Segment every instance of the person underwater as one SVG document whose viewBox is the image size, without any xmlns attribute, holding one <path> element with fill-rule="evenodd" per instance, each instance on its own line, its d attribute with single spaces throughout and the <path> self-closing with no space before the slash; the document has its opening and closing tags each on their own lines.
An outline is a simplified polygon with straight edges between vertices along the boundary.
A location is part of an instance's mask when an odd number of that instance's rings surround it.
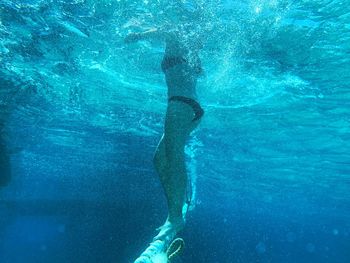
<svg viewBox="0 0 350 263">
<path fill-rule="evenodd" d="M 191 45 L 182 38 L 182 33 L 175 31 L 170 32 L 154 28 L 141 33 L 131 33 L 125 38 L 125 42 L 129 44 L 144 40 L 158 39 L 165 42 L 165 51 L 163 59 L 161 63 L 161 68 L 165 76 L 167 88 L 168 100 L 164 126 L 164 131 L 154 154 L 154 165 L 159 177 L 165 193 L 168 209 L 168 214 L 167 218 L 162 226 L 158 228 L 159 232 L 154 238 L 150 245 L 134 263 L 161 262 L 168 262 L 155 259 L 161 255 L 166 255 L 167 258 L 172 257 L 183 247 L 184 243 L 182 239 L 175 239 L 178 233 L 184 228 L 187 208 L 190 202 L 187 191 L 188 176 L 186 171 L 185 154 L 185 145 L 191 133 L 199 124 L 204 114 L 204 112 L 197 98 L 196 88 L 197 80 L 203 72 L 199 55 L 201 45 L 192 45 L 198 41 L 193 41 Z"/>
</svg>

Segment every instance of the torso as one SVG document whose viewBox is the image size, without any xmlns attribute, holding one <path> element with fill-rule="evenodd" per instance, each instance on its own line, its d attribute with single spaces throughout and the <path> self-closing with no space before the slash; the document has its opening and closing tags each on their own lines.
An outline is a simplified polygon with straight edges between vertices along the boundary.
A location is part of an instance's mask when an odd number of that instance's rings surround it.
<svg viewBox="0 0 350 263">
<path fill-rule="evenodd" d="M 166 81 L 168 88 L 168 97 L 177 96 L 182 96 L 194 99 L 196 99 L 196 86 L 197 80 L 202 71 L 201 64 L 198 54 L 199 49 L 190 50 L 180 43 L 180 42 L 171 40 L 166 42 L 166 48 L 162 63 L 162 68 L 164 73 L 166 77 Z"/>
</svg>

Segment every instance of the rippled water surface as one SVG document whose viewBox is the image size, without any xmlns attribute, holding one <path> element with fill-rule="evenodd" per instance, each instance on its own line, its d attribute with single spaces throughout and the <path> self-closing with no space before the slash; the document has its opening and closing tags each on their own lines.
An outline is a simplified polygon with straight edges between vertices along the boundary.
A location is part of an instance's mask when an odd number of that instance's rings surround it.
<svg viewBox="0 0 350 263">
<path fill-rule="evenodd" d="M 123 39 L 128 33 L 159 27 L 180 31 L 184 42 L 189 45 L 199 39 L 204 43 L 200 55 L 205 73 L 198 82 L 198 97 L 206 113 L 201 125 L 193 135 L 186 149 L 189 171 L 196 180 L 196 207 L 191 213 L 183 235 L 187 247 L 177 262 L 301 263 L 305 262 L 346 263 L 350 258 L 350 8 L 349 1 L 315 0 L 265 0 L 130 1 L 126 0 L 50 0 L 14 1 L 0 0 L 0 185 L 6 181 L 9 185 L 0 188 L 0 262 L 132 262 L 155 233 L 154 229 L 162 223 L 166 214 L 165 200 L 152 164 L 152 156 L 162 132 L 166 102 L 166 86 L 160 66 L 165 44 L 155 41 L 126 45 Z"/>
</svg>

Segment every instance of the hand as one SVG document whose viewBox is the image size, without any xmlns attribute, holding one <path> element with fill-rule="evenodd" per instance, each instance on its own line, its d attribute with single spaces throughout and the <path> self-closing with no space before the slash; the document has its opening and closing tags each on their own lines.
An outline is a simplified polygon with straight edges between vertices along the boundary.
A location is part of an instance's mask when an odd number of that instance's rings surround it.
<svg viewBox="0 0 350 263">
<path fill-rule="evenodd" d="M 141 38 L 141 34 L 139 33 L 131 33 L 129 34 L 125 37 L 124 42 L 129 44 L 130 43 L 134 43 L 140 40 Z"/>
</svg>

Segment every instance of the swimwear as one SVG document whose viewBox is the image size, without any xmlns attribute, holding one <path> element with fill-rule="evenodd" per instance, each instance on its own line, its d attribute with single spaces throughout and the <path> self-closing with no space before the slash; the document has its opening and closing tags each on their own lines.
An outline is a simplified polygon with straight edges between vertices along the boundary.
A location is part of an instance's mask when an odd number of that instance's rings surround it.
<svg viewBox="0 0 350 263">
<path fill-rule="evenodd" d="M 186 63 L 187 61 L 183 57 L 177 56 L 164 56 L 164 57 L 161 63 L 161 67 L 163 72 L 164 72 L 169 69 L 179 64 Z"/>
<path fill-rule="evenodd" d="M 163 61 L 162 59 L 161 66 L 162 70 L 164 73 L 169 69 L 177 65 L 181 64 L 185 64 L 187 63 L 194 71 L 197 75 L 199 75 L 204 72 L 200 64 L 200 60 L 197 64 L 198 65 L 193 65 L 193 66 L 188 63 L 187 59 L 181 56 L 164 56 Z"/>
<path fill-rule="evenodd" d="M 194 119 L 191 121 L 193 122 L 201 119 L 204 114 L 204 111 L 198 102 L 193 99 L 187 97 L 181 96 L 173 96 L 168 99 L 168 102 L 175 101 L 179 101 L 188 104 L 193 110 L 195 114 Z"/>
</svg>

